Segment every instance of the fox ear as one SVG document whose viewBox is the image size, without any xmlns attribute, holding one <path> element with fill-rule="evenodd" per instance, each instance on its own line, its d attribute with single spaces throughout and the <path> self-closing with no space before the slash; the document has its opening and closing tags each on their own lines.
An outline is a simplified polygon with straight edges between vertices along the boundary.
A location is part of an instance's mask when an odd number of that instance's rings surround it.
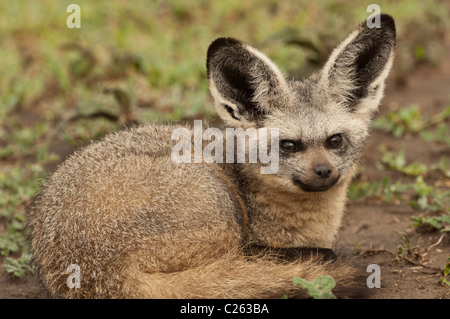
<svg viewBox="0 0 450 319">
<path fill-rule="evenodd" d="M 390 16 L 382 13 L 379 18 L 380 24 L 379 28 L 369 28 L 365 21 L 345 39 L 332 53 L 324 67 L 321 74 L 321 82 L 325 90 L 331 94 L 331 97 L 352 112 L 364 114 L 371 114 L 376 110 L 383 95 L 385 81 L 392 65 L 394 55 L 396 40 L 396 32 L 394 19 Z"/>
<path fill-rule="evenodd" d="M 257 126 L 273 109 L 283 104 L 283 99 L 287 98 L 288 86 L 281 72 L 269 58 L 257 50 L 238 40 L 231 38 L 218 38 L 209 46 L 207 54 L 207 74 L 211 93 L 215 99 L 217 112 L 228 125 L 235 126 Z"/>
</svg>

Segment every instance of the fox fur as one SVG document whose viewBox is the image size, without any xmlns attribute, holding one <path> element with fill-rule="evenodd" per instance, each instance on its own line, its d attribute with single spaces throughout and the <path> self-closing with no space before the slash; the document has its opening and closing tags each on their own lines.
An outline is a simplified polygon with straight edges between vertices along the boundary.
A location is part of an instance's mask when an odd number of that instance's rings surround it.
<svg viewBox="0 0 450 319">
<path fill-rule="evenodd" d="M 277 251 L 308 248 L 333 249 L 344 212 L 347 188 L 361 157 L 372 117 L 382 98 L 385 80 L 392 65 L 395 48 L 395 24 L 391 16 L 381 14 L 381 28 L 369 28 L 364 22 L 336 48 L 321 71 L 302 81 L 288 80 L 268 57 L 251 46 L 232 38 L 219 38 L 210 45 L 207 54 L 207 76 L 217 112 L 227 127 L 256 128 L 278 128 L 280 140 L 279 168 L 277 173 L 261 175 L 261 163 L 174 163 L 171 158 L 173 130 L 184 126 L 147 124 L 116 132 L 77 150 L 63 162 L 47 180 L 28 209 L 27 224 L 30 230 L 30 249 L 41 281 L 52 296 L 58 298 L 266 298 L 299 293 L 292 283 L 293 275 L 311 279 L 326 274 L 334 277 L 339 288 L 351 284 L 356 269 L 339 260 L 326 261 L 307 255 L 287 261 L 274 257 Z M 67 267 L 73 264 L 80 266 L 80 288 L 69 288 Z M 252 254 L 252 247 L 260 247 L 259 252 Z"/>
</svg>

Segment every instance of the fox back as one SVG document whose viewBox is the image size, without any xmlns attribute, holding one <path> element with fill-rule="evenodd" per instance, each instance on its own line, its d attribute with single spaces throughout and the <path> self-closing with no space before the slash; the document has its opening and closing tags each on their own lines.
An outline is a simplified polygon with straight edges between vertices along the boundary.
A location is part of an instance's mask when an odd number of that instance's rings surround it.
<svg viewBox="0 0 450 319">
<path fill-rule="evenodd" d="M 213 297 L 250 298 L 280 296 L 291 289 L 293 275 L 309 279 L 325 274 L 333 275 L 339 284 L 346 285 L 354 270 L 337 262 L 325 263 L 299 258 L 289 262 L 279 262 L 267 251 L 313 248 L 332 249 L 343 217 L 347 188 L 363 151 L 370 123 L 383 95 L 384 83 L 393 62 L 395 43 L 395 23 L 389 15 L 380 15 L 381 28 L 369 28 L 364 22 L 335 49 L 321 71 L 304 80 L 288 80 L 269 58 L 251 46 L 232 38 L 219 38 L 210 45 L 207 54 L 207 76 L 217 112 L 227 128 L 258 129 L 276 129 L 278 133 L 275 145 L 269 143 L 268 153 L 278 151 L 277 170 L 269 174 L 260 174 L 267 163 L 212 163 L 206 160 L 199 163 L 175 163 L 172 158 L 175 143 L 172 132 L 181 128 L 194 135 L 193 128 L 176 125 L 147 124 L 117 132 L 78 150 L 64 161 L 45 183 L 30 207 L 28 213 L 31 252 L 41 280 L 54 297 L 109 298 L 172 298 Z M 70 265 L 78 266 L 81 284 L 74 288 L 68 283 Z M 247 253 L 252 246 L 264 248 L 265 255 L 251 256 Z M 241 150 L 248 157 L 252 145 L 247 144 Z M 189 149 L 196 147 L 192 139 Z"/>
</svg>

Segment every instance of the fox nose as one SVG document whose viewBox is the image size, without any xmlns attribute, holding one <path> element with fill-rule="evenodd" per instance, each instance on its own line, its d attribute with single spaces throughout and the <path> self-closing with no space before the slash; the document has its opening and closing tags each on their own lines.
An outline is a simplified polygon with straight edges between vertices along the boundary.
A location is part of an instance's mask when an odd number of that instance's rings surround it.
<svg viewBox="0 0 450 319">
<path fill-rule="evenodd" d="M 326 164 L 322 164 L 322 165 L 317 166 L 314 171 L 315 175 L 321 178 L 327 178 L 331 176 L 332 172 L 331 168 L 327 165 Z"/>
</svg>

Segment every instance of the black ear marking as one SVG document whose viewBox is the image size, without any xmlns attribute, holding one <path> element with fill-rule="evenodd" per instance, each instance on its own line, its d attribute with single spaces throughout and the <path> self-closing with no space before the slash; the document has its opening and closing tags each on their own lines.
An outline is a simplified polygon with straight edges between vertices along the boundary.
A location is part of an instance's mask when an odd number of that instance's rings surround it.
<svg viewBox="0 0 450 319">
<path fill-rule="evenodd" d="M 233 91 L 234 97 L 245 109 L 250 110 L 254 110 L 258 109 L 258 105 L 252 100 L 255 93 L 255 89 L 252 85 L 253 80 L 250 75 L 238 69 L 231 66 L 224 66 L 222 69 L 222 77 L 225 82 L 229 85 L 229 89 Z"/>
<path fill-rule="evenodd" d="M 207 52 L 207 75 L 212 93 L 219 105 L 223 105 L 231 117 L 230 119 L 253 122 L 257 124 L 265 119 L 272 110 L 283 105 L 283 99 L 286 99 L 288 92 L 285 80 L 279 69 L 264 54 L 240 41 L 233 38 L 219 38 L 212 42 Z"/>
<path fill-rule="evenodd" d="M 207 53 L 206 67 L 207 69 L 207 78 L 209 79 L 211 76 L 211 62 L 218 52 L 225 47 L 238 46 L 242 46 L 243 44 L 242 42 L 234 38 L 228 37 L 220 37 L 222 38 L 218 38 L 212 42 L 208 48 Z"/>
<path fill-rule="evenodd" d="M 342 97 L 344 104 L 350 111 L 354 111 L 361 99 L 373 94 L 376 90 L 371 90 L 370 85 L 380 77 L 387 66 L 392 53 L 395 49 L 396 39 L 396 32 L 394 19 L 390 16 L 386 14 L 380 14 L 380 28 L 372 28 L 368 27 L 366 21 L 360 24 L 358 34 L 344 47 L 341 50 L 334 60 L 328 74 L 329 83 L 337 89 L 336 93 Z M 339 83 L 352 83 L 347 88 Z"/>
<path fill-rule="evenodd" d="M 237 117 L 236 116 L 234 110 L 229 106 L 225 104 L 223 104 L 224 107 L 232 117 L 234 119 L 239 121 L 240 119 Z"/>
</svg>

